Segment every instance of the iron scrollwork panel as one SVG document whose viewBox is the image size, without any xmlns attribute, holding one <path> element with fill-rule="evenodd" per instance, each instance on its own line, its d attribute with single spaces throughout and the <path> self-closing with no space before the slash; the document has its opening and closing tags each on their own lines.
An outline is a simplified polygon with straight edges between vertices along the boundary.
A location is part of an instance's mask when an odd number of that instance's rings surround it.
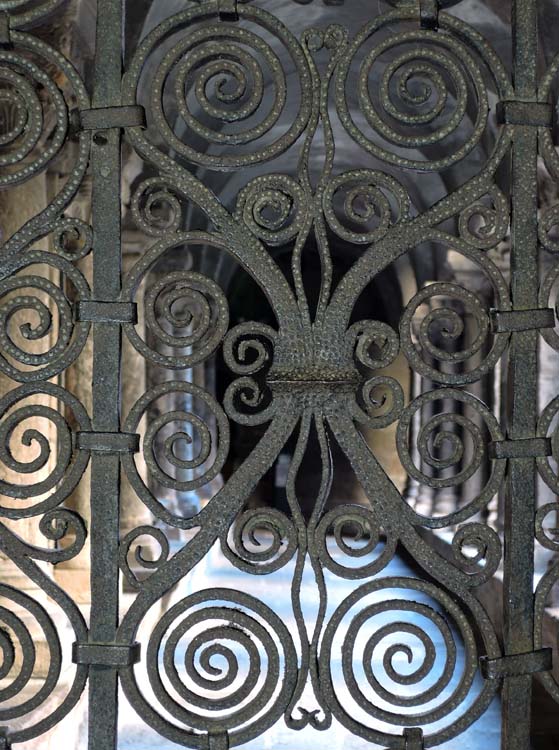
<svg viewBox="0 0 559 750">
<path fill-rule="evenodd" d="M 51 661 L 43 686 L 35 696 L 0 712 L 0 722 L 11 727 L 4 744 L 37 738 L 72 710 L 90 677 L 89 747 L 117 747 L 117 676 L 131 708 L 161 736 L 184 747 L 223 748 L 246 744 L 282 721 L 292 730 L 330 731 L 334 723 L 376 747 L 421 748 L 459 739 L 502 692 L 503 747 L 528 748 L 531 679 L 536 670 L 554 697 L 558 692 L 541 636 L 546 599 L 557 578 L 556 565 L 540 580 L 532 609 L 534 523 L 538 543 L 555 550 L 543 523 L 556 504 L 536 510 L 536 465 L 544 481 L 556 492 L 556 467 L 548 455 L 558 405 L 553 400 L 537 421 L 537 326 L 551 348 L 557 344 L 548 315 L 557 274 L 554 267 L 538 286 L 537 241 L 554 253 L 555 205 L 537 221 L 537 147 L 553 180 L 558 172 L 549 114 L 556 62 L 537 88 L 535 2 L 515 4 L 513 74 L 475 27 L 462 20 L 457 2 L 396 2 L 352 12 L 327 4 L 311 26 L 300 3 L 186 2 L 152 24 L 122 65 L 122 0 L 100 0 L 92 98 L 72 64 L 27 26 L 53 21 L 63 2 L 0 2 L 1 98 L 12 114 L 0 141 L 3 188 L 37 177 L 66 148 L 73 161 L 57 194 L 2 247 L 1 373 L 13 383 L 0 402 L 3 481 L 1 551 L 62 613 L 72 628 L 74 674 L 65 694 L 47 715 L 20 728 L 19 718 L 46 701 L 59 682 L 62 656 L 58 622 L 35 597 L 1 582 L 4 621 L 2 677 L 18 675 L 3 695 L 9 702 L 32 676 L 35 649 L 19 609 L 27 610 L 44 633 Z M 445 275 L 423 276 L 415 289 L 404 291 L 397 319 L 361 317 L 392 273 L 453 255 L 484 279 L 484 295 Z M 88 527 L 91 541 L 92 611 L 88 625 L 77 604 L 41 563 L 57 565 L 81 555 Z M 144 242 L 136 262 L 121 272 L 121 143 L 142 164 L 125 219 Z M 408 481 L 438 493 L 468 487 L 448 512 L 420 513 L 379 455 L 384 440 Z M 119 414 L 121 341 L 130 345 L 153 377 L 145 393 Z M 482 384 L 506 358 L 515 392 L 506 420 L 480 398 Z M 476 594 L 502 564 L 505 572 L 504 644 Z M 119 535 L 120 471 L 155 521 Z M 94 342 L 91 415 L 62 377 L 83 355 L 88 342 Z M 288 571 L 294 630 L 259 593 L 257 581 Z M 289 450 L 283 506 L 251 503 L 265 477 Z M 216 548 L 243 584 L 199 588 L 198 570 Z M 241 320 L 230 282 L 235 274 L 266 300 L 267 315 Z M 362 504 L 332 504 L 332 487 L 342 460 L 361 489 Z M 92 178 L 92 228 L 70 210 L 89 167 Z M 68 503 L 91 464 L 91 518 L 86 521 Z M 505 488 L 506 558 L 499 534 L 487 522 L 487 507 Z M 32 545 L 16 532 L 19 521 L 38 517 L 46 548 Z M 134 597 L 119 620 L 118 565 Z M 391 565 L 406 553 L 422 573 L 393 576 Z M 302 502 L 301 480 L 310 472 L 310 450 L 317 479 L 310 502 Z M 317 605 L 310 618 L 303 580 L 311 570 Z M 241 429 L 251 445 L 241 461 L 230 463 Z M 57 435 L 20 427 L 29 419 L 52 423 Z M 192 514 L 167 498 L 204 497 Z M 14 437 L 36 452 L 25 462 L 15 455 Z M 422 384 L 417 392 L 395 375 L 411 370 Z M 513 235 L 510 270 L 501 261 L 510 226 Z M 32 484 L 12 479 L 46 469 L 50 475 Z M 432 535 L 446 529 L 450 542 L 444 556 Z M 340 581 L 352 590 L 339 602 L 333 592 Z M 159 549 L 155 557 L 143 556 L 141 539 Z M 221 391 L 207 373 L 221 372 Z M 92 281 L 82 269 L 92 256 Z M 14 633 L 24 659 L 16 660 Z M 314 262 L 319 282 L 308 280 Z M 516 720 L 519 703 L 527 721 Z"/>
</svg>

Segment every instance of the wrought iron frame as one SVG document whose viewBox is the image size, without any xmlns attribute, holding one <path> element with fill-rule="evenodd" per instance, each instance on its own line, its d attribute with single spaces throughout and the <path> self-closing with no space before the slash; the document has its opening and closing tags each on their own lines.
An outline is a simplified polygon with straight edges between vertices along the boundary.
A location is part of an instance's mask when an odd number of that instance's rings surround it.
<svg viewBox="0 0 559 750">
<path fill-rule="evenodd" d="M 0 709 L 3 748 L 39 737 L 68 714 L 89 685 L 89 747 L 94 750 L 117 747 L 118 685 L 143 720 L 164 737 L 187 747 L 223 750 L 258 737 L 283 716 L 292 729 L 328 730 L 333 718 L 374 746 L 420 750 L 459 737 L 501 690 L 504 750 L 529 750 L 532 682 L 535 672 L 558 700 L 550 650 L 542 645 L 543 610 L 559 571 L 552 565 L 534 591 L 534 545 L 558 548 L 546 534 L 544 518 L 559 506 L 536 507 L 538 474 L 557 493 L 554 429 L 559 400 L 538 411 L 538 337 L 559 349 L 550 301 L 558 270 L 540 282 L 540 252 L 558 250 L 552 232 L 559 215 L 557 207 L 538 216 L 538 154 L 555 180 L 559 178 L 550 95 L 559 60 L 538 80 L 537 0 L 516 0 L 513 4 L 514 79 L 479 32 L 446 11 L 456 0 L 394 2 L 350 39 L 342 24 L 303 30 L 299 38 L 259 3 L 213 0 L 190 4 L 146 35 L 123 71 L 123 0 L 99 0 L 92 99 L 73 65 L 32 31 L 61 11 L 63 0 L 2 0 L 0 4 L 0 75 L 5 99 L 15 104 L 16 122 L 0 143 L 0 183 L 5 190 L 42 172 L 70 139 L 77 144 L 77 158 L 66 183 L 45 209 L 7 240 L 1 251 L 0 370 L 15 386 L 0 399 L 0 460 L 9 471 L 30 474 L 56 459 L 50 478 L 37 485 L 0 481 L 2 494 L 34 505 L 3 504 L 1 514 L 9 522 L 36 516 L 49 545 L 37 548 L 6 523 L 0 527 L 0 549 L 65 615 L 73 627 L 75 675 L 65 697 L 49 715 L 20 728 L 19 720 L 47 699 L 58 683 L 62 656 L 56 629 L 41 602 L 1 582 L 0 592 L 15 608 L 2 608 L 2 677 L 22 673 L 0 696 L 8 700 L 18 694 L 32 675 L 36 649 L 16 608 L 25 609 L 47 638 L 50 664 L 44 687 L 32 699 Z M 381 321 L 350 322 L 356 300 L 375 275 L 426 240 L 455 248 L 482 269 L 494 287 L 494 310 L 485 309 L 477 295 L 447 281 L 420 290 L 406 307 L 397 332 Z M 422 681 L 434 663 L 435 648 L 418 626 L 397 622 L 373 632 L 361 656 L 369 686 L 364 694 L 354 673 L 356 638 L 368 619 L 385 610 L 425 617 L 440 630 L 451 664 L 457 648 L 448 621 L 461 633 L 465 672 L 442 706 L 402 716 L 399 709 L 440 695 L 449 679 L 446 668 L 438 684 L 414 701 L 387 691 L 367 666 L 382 637 L 399 629 L 422 640 L 424 662 L 411 677 L 400 676 L 391 661 L 396 651 L 411 653 L 406 643 L 387 649 L 383 667 L 397 685 Z M 271 574 L 296 556 L 291 594 L 299 632 L 290 634 L 275 612 L 249 593 L 222 589 L 195 591 L 164 613 L 144 645 L 135 640 L 147 611 L 188 574 L 218 541 L 228 560 L 246 574 Z M 211 245 L 234 258 L 266 292 L 277 320 L 277 330 L 256 321 L 229 329 L 228 300 L 216 282 L 196 272 L 175 272 L 139 300 L 140 282 L 168 248 L 186 245 Z M 448 476 L 435 474 L 460 465 L 451 482 L 464 482 L 486 461 L 491 470 L 478 497 L 446 518 L 420 516 L 402 497 L 364 441 L 359 426 L 377 430 L 397 422 L 397 450 L 408 476 L 437 488 L 449 485 Z M 181 372 L 207 360 L 219 347 L 235 378 L 221 404 L 199 386 L 176 379 L 151 388 L 126 415 L 120 412 L 122 336 L 150 363 Z M 138 471 L 136 456 L 141 450 L 149 473 L 170 487 L 199 487 L 219 474 L 229 450 L 229 422 L 268 427 L 248 458 L 195 518 L 170 514 Z M 414 213 L 394 170 L 441 171 L 467 158 L 488 128 L 490 114 L 500 119 L 490 157 L 474 175 L 423 213 Z M 121 192 L 123 138 L 155 173 L 136 190 L 131 209 L 138 227 L 154 242 L 127 275 L 122 273 Z M 292 434 L 298 435 L 287 487 L 291 516 L 270 508 L 242 512 L 255 486 Z M 173 557 L 161 527 L 142 527 L 118 539 L 121 468 L 141 500 L 164 525 L 198 531 Z M 81 553 L 88 534 L 91 547 L 91 621 L 39 564 L 63 562 Z M 370 507 L 343 507 L 325 512 L 332 472 L 329 444 L 334 436 L 370 500 Z M 190 479 L 169 478 L 152 445 L 155 433 L 174 421 L 188 424 L 201 434 L 199 458 L 183 463 L 172 451 L 185 430 L 165 442 L 165 459 L 182 471 L 199 471 Z M 505 424 L 467 390 L 506 355 L 510 395 Z M 321 449 L 322 479 L 311 518 L 305 520 L 297 504 L 296 480 L 312 430 Z M 344 566 L 330 556 L 325 539 L 331 532 L 343 553 L 356 556 L 341 533 L 349 524 L 384 540 L 380 556 L 363 567 Z M 78 358 L 88 337 L 93 339 L 92 413 L 54 380 Z M 391 167 L 336 173 L 331 105 L 357 151 Z M 204 405 L 216 429 L 186 411 L 163 415 L 140 437 L 140 422 L 152 403 L 172 390 Z M 504 557 L 504 630 L 502 646 L 475 593 L 496 571 Z M 330 669 L 335 641 L 351 614 L 343 640 L 343 678 L 360 711 L 394 726 L 391 732 L 365 723 L 344 706 Z M 247 170 L 248 179 L 231 212 L 204 183 L 204 170 Z M 479 333 L 472 346 L 460 349 L 461 321 L 451 304 L 430 310 L 414 340 L 411 326 L 421 304 L 438 297 L 456 301 L 475 318 Z M 162 93 L 174 74 L 178 94 L 192 80 L 202 119 L 177 95 L 176 104 L 191 136 L 180 139 L 167 120 Z M 399 354 L 436 387 L 407 404 L 399 382 L 382 372 Z M 316 310 L 310 310 L 300 261 L 310 232 L 318 240 L 323 282 Z M 31 418 L 47 418 L 58 430 L 56 450 L 36 428 L 23 433 L 23 446 L 38 445 L 40 455 L 25 463 L 15 457 L 12 441 L 17 426 Z M 289 93 L 275 45 L 282 46 L 298 78 L 299 107 L 292 123 L 276 138 L 273 132 Z M 315 573 L 321 606 L 312 638 L 308 638 L 299 591 L 307 557 Z M 44 294 L 58 313 L 57 341 L 45 354 L 25 353 L 10 327 L 22 311 L 39 317 L 17 329 L 28 342 L 42 339 L 54 325 Z M 426 572 L 426 580 L 378 577 L 400 543 Z M 334 289 L 329 244 L 333 235 L 362 249 L 356 261 Z M 470 135 L 442 157 L 417 156 L 455 132 L 473 95 L 477 107 Z M 506 488 L 504 544 L 488 525 L 471 520 L 501 488 Z M 418 435 L 418 450 L 430 473 L 417 466 L 409 446 L 416 410 L 452 401 L 456 409 L 432 418 Z M 204 620 L 214 624 L 188 641 L 186 670 L 199 695 L 183 686 L 173 665 L 173 644 Z M 131 546 L 143 534 L 161 545 L 159 560 L 138 560 L 151 574 L 138 580 L 127 562 Z M 230 686 L 239 668 L 234 653 L 223 641 L 245 649 L 250 663 L 245 685 L 233 697 L 209 699 L 203 691 Z M 271 161 L 294 146 L 301 154 L 297 176 L 273 172 L 250 179 L 250 167 Z M 327 618 L 325 570 L 355 582 L 354 593 Z M 93 185 L 91 227 L 66 213 L 89 168 Z M 63 505 L 91 465 L 91 517 L 89 523 Z M 456 526 L 449 564 L 419 531 Z M 374 101 L 367 81 L 380 56 L 401 44 L 405 51 L 386 66 L 378 99 Z M 260 62 L 269 67 L 275 100 L 261 123 L 241 129 L 266 98 Z M 488 253 L 501 242 L 511 224 L 510 285 Z M 309 156 L 319 127 L 324 140 L 323 169 L 317 180 L 309 172 Z M 138 591 L 130 610 L 119 620 L 120 570 Z M 177 354 L 155 349 L 137 330 L 138 306 L 142 306 L 154 336 Z M 182 215 L 189 203 L 207 216 L 207 231 L 185 230 Z M 269 248 L 292 245 L 292 283 L 281 272 Z M 273 541 L 267 550 L 251 551 L 245 541 L 258 527 L 267 529 Z M 455 113 L 438 129 L 430 126 L 449 104 L 442 67 L 453 87 Z M 497 185 L 496 173 L 509 158 L 512 170 L 510 196 Z M 172 305 L 185 299 L 198 308 L 198 317 L 177 319 Z M 359 121 L 348 104 L 347 89 L 355 79 L 363 112 Z M 40 263 L 57 270 L 66 282 L 58 286 L 32 271 Z M 300 707 L 300 696 L 309 679 L 316 695 L 316 711 Z M 57 119 L 47 143 L 39 141 L 47 106 Z M 91 288 L 75 263 L 91 253 L 94 261 Z M 362 604 L 388 588 L 407 592 L 399 599 Z M 146 697 L 137 669 L 144 664 L 158 707 Z M 443 337 L 457 344 L 451 354 L 433 338 L 433 329 L 443 324 Z M 463 705 L 479 669 L 485 681 L 471 704 Z M 414 95 L 408 84 L 414 76 L 431 78 L 431 86 Z M 163 224 L 153 210 L 156 200 L 170 206 L 172 220 Z M 163 305 L 165 320 L 189 332 L 178 338 L 157 320 Z M 234 82 L 233 92 L 218 82 L 211 98 L 206 87 L 221 75 Z M 145 63 L 164 49 L 148 86 Z M 346 224 L 337 213 L 335 195 L 345 191 Z M 226 658 L 228 669 L 218 675 L 210 662 L 215 655 Z M 467 436 L 476 445 L 468 467 L 462 464 Z M 59 408 L 29 404 L 38 394 L 49 396 Z M 396 76 L 404 109 L 398 111 L 390 81 Z M 234 130 L 209 130 L 207 118 L 224 122 Z M 489 106 L 487 80 L 497 93 L 498 106 Z M 66 244 L 70 233 L 81 241 L 77 255 Z M 21 646 L 22 667 L 15 665 L 14 634 Z M 482 362 L 469 369 L 461 364 L 480 352 Z M 471 229 L 474 215 L 486 220 L 482 232 Z M 204 139 L 220 148 L 203 152 L 196 145 Z M 436 454 L 445 441 L 452 447 L 450 458 Z M 467 544 L 478 549 L 473 561 L 462 553 Z M 366 211 L 358 213 L 354 201 L 365 196 Z M 352 64 L 368 48 L 357 76 Z M 447 219 L 456 219 L 455 234 L 443 227 Z M 36 249 L 42 238 L 50 238 L 49 250 Z M 447 725 L 425 729 L 453 714 Z M 391 698 L 396 712 L 381 707 Z"/>
</svg>

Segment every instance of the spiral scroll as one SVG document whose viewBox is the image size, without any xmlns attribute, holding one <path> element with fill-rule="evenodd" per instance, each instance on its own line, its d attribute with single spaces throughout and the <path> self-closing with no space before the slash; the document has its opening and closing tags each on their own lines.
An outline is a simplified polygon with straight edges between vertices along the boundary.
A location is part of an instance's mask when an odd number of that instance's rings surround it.
<svg viewBox="0 0 559 750">
<path fill-rule="evenodd" d="M 437 725 L 429 739 L 429 744 L 437 745 L 461 732 L 485 710 L 497 688 L 497 681 L 487 682 L 479 689 L 473 703 L 469 700 L 473 691 L 474 678 L 478 667 L 478 650 L 471 620 L 449 595 L 430 583 L 408 578 L 385 578 L 364 585 L 352 593 L 335 612 L 325 631 L 320 656 L 321 675 L 325 682 L 325 697 L 334 714 L 342 724 L 356 734 L 383 746 L 391 746 L 397 734 L 380 728 L 378 722 L 396 726 L 422 726 Z M 488 654 L 498 654 L 497 640 L 486 615 L 471 599 Z M 345 685 L 355 706 L 340 698 L 342 687 L 332 682 L 331 663 L 340 654 Z M 399 656 L 405 656 L 411 669 L 401 667 Z M 454 713 L 461 707 L 458 719 Z M 423 656 L 417 656 L 418 646 Z M 464 652 L 459 660 L 459 648 Z M 446 718 L 446 727 L 440 724 Z"/>
<path fill-rule="evenodd" d="M 34 504 L 17 507 L 3 505 L 0 509 L 0 516 L 13 519 L 38 515 L 54 508 L 69 496 L 81 478 L 88 461 L 88 452 L 76 450 L 73 444 L 71 427 L 67 417 L 53 407 L 32 402 L 34 398 L 51 397 L 70 410 L 79 428 L 86 430 L 90 429 L 89 419 L 81 403 L 65 390 L 53 384 L 45 383 L 40 386 L 31 384 L 22 386 L 10 392 L 0 400 L 0 461 L 4 469 L 19 475 L 30 475 L 31 481 L 27 483 L 11 480 L 7 473 L 5 479 L 0 479 L 0 493 L 7 497 L 29 502 L 38 497 Z M 29 459 L 14 457 L 13 441 L 16 437 L 29 452 Z M 33 481 L 32 475 L 47 468 L 49 472 L 47 477 Z M 55 429 L 55 436 L 46 435 L 48 423 Z M 44 427 L 37 428 L 37 418 L 43 420 Z M 32 419 L 34 426 L 25 428 Z M 47 465 L 54 459 L 52 468 Z"/>
<path fill-rule="evenodd" d="M 455 389 L 442 388 L 417 397 L 403 412 L 398 426 L 397 437 L 398 455 L 408 474 L 421 483 L 435 488 L 456 487 L 464 483 L 477 472 L 487 458 L 487 440 L 498 441 L 504 439 L 498 423 L 491 411 L 480 401 L 466 392 Z M 465 520 L 484 507 L 498 490 L 504 477 L 505 461 L 493 461 L 490 475 L 477 495 L 457 511 L 440 518 L 425 518 L 414 513 L 406 505 L 406 511 L 413 515 L 415 521 L 432 528 L 439 528 Z M 412 422 L 415 414 L 425 407 L 435 407 L 434 412 L 423 424 L 417 437 L 417 458 L 410 443 Z M 458 405 L 464 410 L 464 414 L 459 413 Z"/>
<path fill-rule="evenodd" d="M 216 349 L 227 331 L 229 319 L 228 301 L 219 285 L 204 275 L 193 271 L 182 270 L 165 274 L 148 285 L 144 300 L 146 326 L 152 335 L 155 343 L 151 345 L 146 342 L 135 325 L 126 323 L 124 329 L 131 343 L 143 356 L 159 365 L 177 369 L 191 366 L 207 359 Z M 177 246 L 208 244 L 224 248 L 224 242 L 215 236 L 203 233 L 177 233 L 170 241 L 166 235 L 137 263 L 128 275 L 123 286 L 123 297 L 133 300 L 143 279 L 149 276 L 149 271 L 165 252 Z"/>
<path fill-rule="evenodd" d="M 152 32 L 139 47 L 130 68 L 130 95 L 135 94 L 144 63 L 170 31 L 188 27 L 188 33 L 168 50 L 160 63 L 150 84 L 153 122 L 167 146 L 190 162 L 212 168 L 231 168 L 256 164 L 273 158 L 291 146 L 302 132 L 309 118 L 311 107 L 311 77 L 305 56 L 296 38 L 277 18 L 256 7 L 239 5 L 238 12 L 244 23 L 243 31 L 225 22 L 214 24 L 207 22 L 205 9 L 192 8 L 175 15 Z M 282 125 L 282 114 L 288 111 L 291 89 L 287 89 L 284 67 L 274 45 L 265 38 L 271 36 L 297 70 L 300 93 L 298 110 L 293 120 Z M 174 123 L 170 122 L 164 104 L 167 90 L 171 92 L 178 109 L 181 124 L 191 136 L 179 137 Z M 193 146 L 193 135 L 205 144 L 205 149 Z M 276 127 L 281 132 L 277 135 L 268 136 Z M 254 151 L 247 147 L 253 142 L 257 143 Z"/>
<path fill-rule="evenodd" d="M 468 26 L 450 15 L 440 14 L 438 30 L 409 30 L 383 35 L 384 28 L 399 22 L 418 19 L 421 10 L 417 6 L 402 4 L 397 10 L 377 18 L 362 29 L 348 48 L 337 70 L 336 105 L 343 125 L 354 140 L 365 150 L 386 162 L 399 166 L 419 170 L 440 170 L 461 160 L 479 143 L 487 127 L 489 110 L 486 80 L 493 78 L 490 85 L 504 93 L 508 88 L 507 76 L 500 61 L 483 39 Z M 354 79 L 353 70 L 358 59 L 360 65 L 357 83 L 357 107 L 350 109 L 350 86 Z M 433 146 L 444 147 L 445 155 L 438 158 L 434 155 Z M 469 112 L 475 112 L 474 121 L 469 128 Z"/>
<path fill-rule="evenodd" d="M 151 686 L 162 708 L 186 728 L 162 721 L 161 716 L 143 699 L 131 674 L 122 675 L 125 691 L 133 696 L 134 705 L 141 705 L 144 717 L 169 739 L 191 747 L 204 747 L 204 735 L 191 732 L 228 731 L 233 744 L 242 744 L 259 735 L 279 719 L 289 700 L 295 684 L 297 659 L 291 636 L 282 621 L 263 603 L 244 593 L 220 588 L 199 592 L 183 599 L 167 611 L 153 629 L 146 653 L 148 674 Z"/>
<path fill-rule="evenodd" d="M 179 396 L 184 406 L 173 411 L 165 411 L 150 421 L 143 439 L 143 453 L 150 480 L 164 487 L 180 491 L 192 490 L 206 485 L 219 474 L 227 456 L 230 432 L 227 418 L 215 399 L 202 389 L 192 384 L 180 381 L 170 381 L 148 390 L 134 405 L 125 422 L 124 431 L 135 433 L 147 410 L 157 404 L 158 400 L 171 394 Z M 129 480 L 140 498 L 157 517 L 171 525 L 180 527 L 185 520 L 170 513 L 154 495 L 140 475 L 134 457 L 128 454 L 123 457 L 123 463 Z M 192 447 L 192 458 L 182 458 L 177 449 L 181 444 Z M 215 435 L 208 423 L 213 419 L 216 424 Z"/>
</svg>

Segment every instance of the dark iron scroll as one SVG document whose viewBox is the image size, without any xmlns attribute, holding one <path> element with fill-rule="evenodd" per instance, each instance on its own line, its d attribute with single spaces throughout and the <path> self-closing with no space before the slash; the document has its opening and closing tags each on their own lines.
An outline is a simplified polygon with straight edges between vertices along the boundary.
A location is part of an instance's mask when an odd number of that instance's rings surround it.
<svg viewBox="0 0 559 750">
<path fill-rule="evenodd" d="M 73 64 L 47 42 L 42 32 L 63 12 L 64 0 L 0 0 L 0 102 L 10 109 L 0 134 L 0 185 L 5 193 L 45 172 L 70 142 L 74 160 L 59 190 L 0 249 L 0 371 L 6 388 L 0 400 L 1 551 L 49 602 L 0 581 L 0 747 L 35 740 L 68 716 L 88 684 L 90 750 L 118 748 L 118 687 L 141 719 L 167 740 L 189 748 L 241 747 L 283 720 L 294 733 L 309 726 L 327 733 L 334 721 L 375 747 L 416 749 L 454 742 L 485 712 L 497 694 L 502 698 L 502 748 L 529 750 L 532 682 L 536 673 L 557 701 L 559 690 L 543 635 L 546 602 L 559 576 L 559 563 L 551 565 L 534 591 L 534 544 L 558 551 L 544 521 L 559 505 L 537 506 L 537 476 L 558 494 L 557 398 L 538 412 L 538 340 L 559 349 L 553 309 L 559 272 L 554 265 L 540 281 L 540 253 L 557 253 L 558 206 L 538 212 L 538 155 L 554 181 L 559 179 L 552 110 L 559 56 L 539 82 L 536 0 L 513 1 L 514 62 L 512 72 L 475 28 L 452 12 L 458 0 L 406 0 L 382 3 L 355 30 L 344 26 L 344 8 L 325 0 L 331 22 L 308 27 L 304 2 L 291 3 L 292 25 L 263 1 L 191 0 L 143 36 L 123 66 L 123 0 L 99 0 L 91 97 Z M 427 246 L 457 253 L 484 276 L 493 304 L 454 280 L 439 278 L 409 294 L 396 327 L 382 320 L 354 318 L 360 300 L 381 273 Z M 177 250 L 190 257 L 207 248 L 236 264 L 265 294 L 275 321 L 232 321 L 231 299 L 219 281 L 186 264 L 146 282 L 168 254 Z M 366 437 L 393 428 L 395 454 L 409 480 L 442 492 L 483 476 L 472 496 L 449 513 L 424 515 L 400 492 Z M 143 163 L 143 179 L 133 186 L 129 215 L 147 245 L 131 269 L 122 272 L 121 195 L 123 146 Z M 168 598 L 215 547 L 246 579 L 245 588 L 196 588 L 167 607 Z M 91 567 L 91 616 L 87 622 L 77 603 L 51 576 L 52 567 L 82 555 L 89 536 Z M 120 406 L 122 341 L 162 375 L 126 413 Z M 285 486 L 286 510 L 247 504 L 287 444 L 294 445 Z M 256 579 L 289 567 L 295 632 L 257 594 Z M 333 443 L 348 462 L 368 504 L 329 505 L 334 467 Z M 463 176 L 431 205 L 418 209 L 409 180 L 461 167 Z M 500 362 L 507 361 L 509 390 L 502 419 L 472 391 Z M 64 373 L 83 357 L 88 340 L 93 341 L 92 414 L 64 383 Z M 155 522 L 119 534 L 121 472 Z M 504 572 L 503 643 L 476 593 L 502 566 Z M 186 375 L 220 355 L 230 376 L 222 398 Z M 316 445 L 320 475 L 310 513 L 302 511 L 299 486 L 310 443 Z M 156 487 L 185 493 L 209 487 L 207 501 L 194 516 L 166 505 Z M 237 425 L 258 436 L 245 459 L 221 482 Z M 49 664 L 41 686 L 30 696 L 36 653 L 29 620 L 47 644 Z M 92 179 L 91 223 L 74 217 L 70 208 L 88 173 Z M 311 626 L 306 622 L 302 588 L 305 566 L 314 573 L 318 605 Z M 320 264 L 320 289 L 312 300 L 304 276 L 311 238 Z M 505 498 L 504 540 L 487 524 L 487 507 L 500 492 Z M 400 360 L 428 386 L 411 395 L 392 373 Z M 395 555 L 404 552 L 418 565 L 418 578 L 385 573 Z M 67 507 L 71 494 L 90 480 L 90 519 Z M 229 203 L 212 186 L 217 173 L 243 182 Z M 333 608 L 328 597 L 332 578 L 352 582 L 352 593 Z M 38 547 L 17 531 L 35 518 L 46 543 Z M 120 580 L 136 592 L 129 608 L 119 616 Z M 512 250 L 508 269 L 496 257 L 510 229 Z M 440 529 L 451 533 L 446 558 L 431 539 Z M 72 680 L 59 696 L 61 664 L 71 658 Z M 73 653 L 65 656 L 60 617 L 72 631 Z M 337 273 L 335 247 L 352 258 L 343 274 Z M 139 540 L 150 538 L 160 556 L 144 557 Z M 352 164 L 341 169 L 337 160 L 342 139 Z M 93 258 L 92 283 L 79 268 L 85 258 Z M 163 602 L 146 640 L 139 633 Z M 295 152 L 295 169 L 282 170 L 282 158 Z M 277 248 L 288 248 L 289 269 L 280 265 Z M 316 704 L 301 703 L 309 684 Z M 179 450 L 184 443 L 195 447 L 188 459 Z M 400 672 L 401 656 L 413 666 Z"/>
</svg>

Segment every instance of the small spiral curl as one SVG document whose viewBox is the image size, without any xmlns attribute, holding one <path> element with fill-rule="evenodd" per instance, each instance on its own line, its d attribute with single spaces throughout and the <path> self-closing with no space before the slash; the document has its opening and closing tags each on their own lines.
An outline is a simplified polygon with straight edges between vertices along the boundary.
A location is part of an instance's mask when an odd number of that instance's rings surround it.
<svg viewBox="0 0 559 750">
<path fill-rule="evenodd" d="M 221 544 L 224 555 L 238 568 L 245 572 L 253 574 L 269 574 L 286 565 L 292 557 L 297 547 L 297 534 L 293 524 L 285 514 L 273 508 L 247 510 L 236 520 L 231 537 L 226 536 L 222 537 Z"/>
<path fill-rule="evenodd" d="M 173 187 L 160 177 L 155 177 L 143 181 L 135 191 L 132 197 L 131 208 L 132 214 L 137 225 L 145 234 L 154 237 L 159 237 L 177 232 L 184 224 L 184 215 L 183 206 Z"/>
<path fill-rule="evenodd" d="M 477 586 L 485 582 L 493 576 L 500 564 L 502 553 L 501 544 L 498 534 L 486 525 L 479 523 L 469 523 L 459 528 L 454 535 L 452 542 L 452 549 L 455 560 L 459 567 L 475 579 Z M 466 553 L 469 547 L 473 554 Z"/>
<path fill-rule="evenodd" d="M 236 326 L 228 332 L 223 345 L 223 354 L 226 364 L 235 374 L 244 375 L 253 375 L 262 370 L 271 363 L 273 355 L 273 347 L 277 338 L 277 331 L 266 325 L 253 322 L 247 322 Z"/>
<path fill-rule="evenodd" d="M 119 547 L 119 564 L 124 576 L 133 589 L 139 589 L 142 582 L 138 578 L 129 563 L 128 558 L 133 545 L 135 562 L 139 568 L 149 571 L 157 570 L 166 563 L 169 557 L 170 548 L 168 539 L 160 528 L 149 526 L 141 526 L 130 531 L 121 541 Z M 148 539 L 155 542 L 159 548 L 159 554 L 155 557 L 149 558 L 145 557 L 144 552 L 145 543 Z M 137 540 L 144 539 L 144 545 Z"/>
<path fill-rule="evenodd" d="M 374 575 L 383 570 L 393 557 L 396 546 L 396 539 L 382 539 L 382 530 L 377 518 L 371 510 L 362 506 L 352 505 L 344 505 L 333 509 L 323 516 L 314 533 L 314 538 L 320 560 L 323 566 L 340 577 L 347 579 L 360 579 Z M 364 559 L 361 565 L 352 564 L 352 559 Z M 335 541 L 336 548 L 332 549 L 332 541 Z M 351 543 L 347 541 L 350 537 Z"/>
<path fill-rule="evenodd" d="M 273 174 L 257 177 L 238 193 L 236 209 L 236 218 L 245 224 L 256 237 L 272 245 L 282 245 L 293 239 L 302 229 L 305 219 L 304 205 L 309 199 L 301 185 L 287 175 Z"/>
<path fill-rule="evenodd" d="M 510 206 L 507 198 L 498 188 L 494 187 L 487 193 L 492 205 L 487 205 L 480 202 L 473 204 L 462 211 L 459 218 L 459 230 L 461 238 L 469 244 L 481 249 L 490 249 L 502 241 L 508 229 L 510 216 Z"/>
<path fill-rule="evenodd" d="M 398 181 L 386 174 L 375 170 L 360 169 L 344 173 L 330 180 L 323 198 L 324 215 L 330 227 L 339 237 L 352 243 L 371 244 L 382 238 L 390 227 L 409 218 L 410 202 L 408 194 Z M 340 197 L 343 197 L 343 213 L 344 223 L 338 218 L 336 209 Z"/>
</svg>

